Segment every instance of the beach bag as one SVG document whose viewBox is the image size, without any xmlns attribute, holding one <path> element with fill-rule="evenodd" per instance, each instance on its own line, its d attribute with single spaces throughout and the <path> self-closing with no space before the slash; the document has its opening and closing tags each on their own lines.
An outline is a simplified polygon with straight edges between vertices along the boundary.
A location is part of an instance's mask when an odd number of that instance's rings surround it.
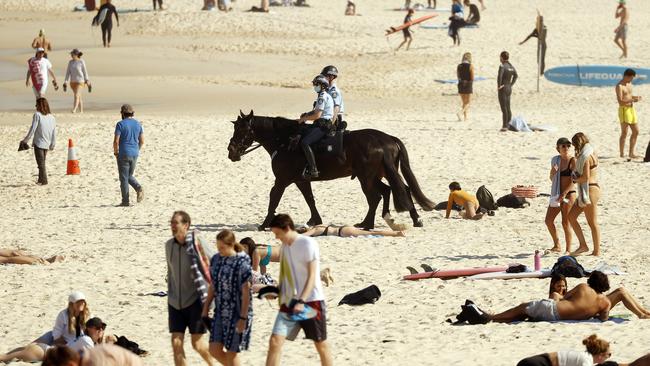
<svg viewBox="0 0 650 366">
<path fill-rule="evenodd" d="M 553 266 L 551 271 L 551 275 L 561 274 L 566 277 L 571 277 L 578 278 L 585 277 L 588 275 L 584 268 L 578 263 L 575 257 L 569 256 L 561 256 Z"/>
<path fill-rule="evenodd" d="M 499 209 L 495 202 L 492 193 L 483 185 L 479 187 L 476 193 L 476 196 L 479 203 L 479 207 L 486 210 L 490 211 Z"/>
<path fill-rule="evenodd" d="M 650 162 L 650 143 L 649 141 L 646 151 L 645 158 L 644 157 L 644 162 Z"/>
<path fill-rule="evenodd" d="M 381 293 L 376 285 L 372 285 L 368 287 L 354 293 L 349 294 L 345 295 L 342 299 L 338 304 L 339 306 L 343 304 L 354 305 L 373 304 L 381 297 Z"/>
<path fill-rule="evenodd" d="M 461 306 L 461 313 L 456 316 L 456 321 L 451 323 L 454 325 L 460 325 L 466 323 L 473 325 L 481 324 L 485 324 L 489 322 L 489 319 L 486 313 L 475 305 L 471 300 L 466 300 L 465 304 Z M 449 319 L 448 322 L 452 322 Z"/>
<path fill-rule="evenodd" d="M 539 192 L 538 193 L 538 188 L 534 186 L 528 186 L 518 185 L 511 188 L 511 193 L 517 197 L 530 198 L 535 198 L 538 196 Z"/>
<path fill-rule="evenodd" d="M 527 123 L 523 118 L 522 116 L 517 116 L 512 119 L 509 123 L 508 129 L 511 131 L 520 132 L 532 132 Z"/>
<path fill-rule="evenodd" d="M 530 205 L 530 204 L 526 199 L 522 197 L 518 197 L 511 193 L 501 197 L 496 202 L 499 207 L 514 208 L 524 208 Z"/>
</svg>

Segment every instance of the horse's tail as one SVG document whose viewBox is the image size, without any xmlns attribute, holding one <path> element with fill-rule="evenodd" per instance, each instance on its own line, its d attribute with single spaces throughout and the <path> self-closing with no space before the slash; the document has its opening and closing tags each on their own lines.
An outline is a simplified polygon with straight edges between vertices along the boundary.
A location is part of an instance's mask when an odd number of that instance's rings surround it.
<svg viewBox="0 0 650 366">
<path fill-rule="evenodd" d="M 402 174 L 404 177 L 410 190 L 411 195 L 422 208 L 426 211 L 430 211 L 434 209 L 436 205 L 435 203 L 427 198 L 422 191 L 416 178 L 410 166 L 409 161 L 408 154 L 405 146 L 401 140 L 395 137 L 394 139 L 398 145 L 400 150 L 399 153 L 399 160 Z"/>
<path fill-rule="evenodd" d="M 393 197 L 393 201 L 396 212 L 402 212 L 409 211 L 414 208 L 407 189 L 398 171 L 398 165 L 394 155 L 385 150 L 383 159 L 384 165 L 385 176 L 390 186 Z"/>
</svg>

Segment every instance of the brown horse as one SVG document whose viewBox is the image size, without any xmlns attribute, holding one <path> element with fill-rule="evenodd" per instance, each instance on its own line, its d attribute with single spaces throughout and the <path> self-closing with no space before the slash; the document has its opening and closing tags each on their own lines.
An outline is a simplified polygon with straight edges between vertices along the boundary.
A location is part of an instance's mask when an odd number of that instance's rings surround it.
<svg viewBox="0 0 650 366">
<path fill-rule="evenodd" d="M 389 204 L 392 191 L 395 209 L 399 212 L 409 211 L 414 226 L 419 227 L 423 225 L 415 208 L 412 196 L 425 211 L 433 210 L 435 204 L 424 195 L 410 167 L 407 150 L 399 139 L 374 129 L 365 129 L 348 132 L 344 135 L 343 142 L 344 159 L 335 154 L 319 154 L 316 158 L 320 173 L 316 180 L 329 180 L 346 177 L 358 178 L 368 203 L 368 211 L 363 221 L 354 226 L 373 230 L 377 206 L 383 197 L 382 218 L 390 219 Z M 322 224 L 322 220 L 316 207 L 310 180 L 306 180 L 302 175 L 306 160 L 301 152 L 289 150 L 289 139 L 305 127 L 295 121 L 279 117 L 268 117 L 254 116 L 252 110 L 248 116 L 241 112 L 234 124 L 234 132 L 228 147 L 228 156 L 231 161 L 240 161 L 241 157 L 261 145 L 270 155 L 275 182 L 270 192 L 270 199 L 266 218 L 258 229 L 263 230 L 268 227 L 286 187 L 293 183 L 298 187 L 310 209 L 311 217 L 307 224 L 312 225 Z M 407 184 L 405 185 L 398 171 L 400 167 Z M 250 149 L 254 141 L 260 145 Z M 388 181 L 388 186 L 382 182 L 382 177 Z"/>
</svg>

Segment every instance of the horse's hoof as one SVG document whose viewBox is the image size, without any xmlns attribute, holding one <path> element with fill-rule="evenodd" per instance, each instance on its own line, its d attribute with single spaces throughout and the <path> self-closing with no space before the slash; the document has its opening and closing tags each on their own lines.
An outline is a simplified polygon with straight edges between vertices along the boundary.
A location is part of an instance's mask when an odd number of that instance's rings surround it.
<svg viewBox="0 0 650 366">
<path fill-rule="evenodd" d="M 423 221 L 420 219 L 416 219 L 418 220 L 414 220 L 413 226 L 416 227 L 423 227 L 424 225 L 423 226 Z"/>
<path fill-rule="evenodd" d="M 322 224 L 322 220 L 319 216 L 318 218 L 310 218 L 310 219 L 307 223 L 308 226 L 314 226 Z"/>
<path fill-rule="evenodd" d="M 265 230 L 267 226 L 263 224 L 258 226 L 258 231 L 265 231 Z"/>
<path fill-rule="evenodd" d="M 374 223 L 373 225 L 369 225 L 364 223 L 358 223 L 354 225 L 354 227 L 359 228 L 365 230 L 373 230 L 374 228 Z"/>
</svg>

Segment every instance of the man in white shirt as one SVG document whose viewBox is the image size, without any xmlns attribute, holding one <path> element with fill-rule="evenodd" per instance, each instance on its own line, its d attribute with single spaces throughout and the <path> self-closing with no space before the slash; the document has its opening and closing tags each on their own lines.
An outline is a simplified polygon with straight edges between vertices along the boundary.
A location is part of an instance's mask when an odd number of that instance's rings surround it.
<svg viewBox="0 0 650 366">
<path fill-rule="evenodd" d="M 52 82 L 56 91 L 58 90 L 58 86 L 55 75 L 52 71 L 52 65 L 48 59 L 44 57 L 45 51 L 43 48 L 38 48 L 34 57 L 30 58 L 28 61 L 28 68 L 26 76 L 26 87 L 29 87 L 29 82 L 31 77 L 33 90 L 36 98 L 44 97 L 48 84 L 48 73 L 52 78 Z"/>
<path fill-rule="evenodd" d="M 266 361 L 266 366 L 273 366 L 280 365 L 281 350 L 285 339 L 294 340 L 300 330 L 303 329 L 306 338 L 313 340 L 323 366 L 328 366 L 333 364 L 332 356 L 327 343 L 326 314 L 325 298 L 319 276 L 320 271 L 319 256 L 319 248 L 315 239 L 298 234 L 295 230 L 294 224 L 289 215 L 280 214 L 275 216 L 269 225 L 276 238 L 282 242 L 280 261 L 279 294 L 280 310 L 276 318 L 269 344 L 269 349 Z"/>
</svg>

